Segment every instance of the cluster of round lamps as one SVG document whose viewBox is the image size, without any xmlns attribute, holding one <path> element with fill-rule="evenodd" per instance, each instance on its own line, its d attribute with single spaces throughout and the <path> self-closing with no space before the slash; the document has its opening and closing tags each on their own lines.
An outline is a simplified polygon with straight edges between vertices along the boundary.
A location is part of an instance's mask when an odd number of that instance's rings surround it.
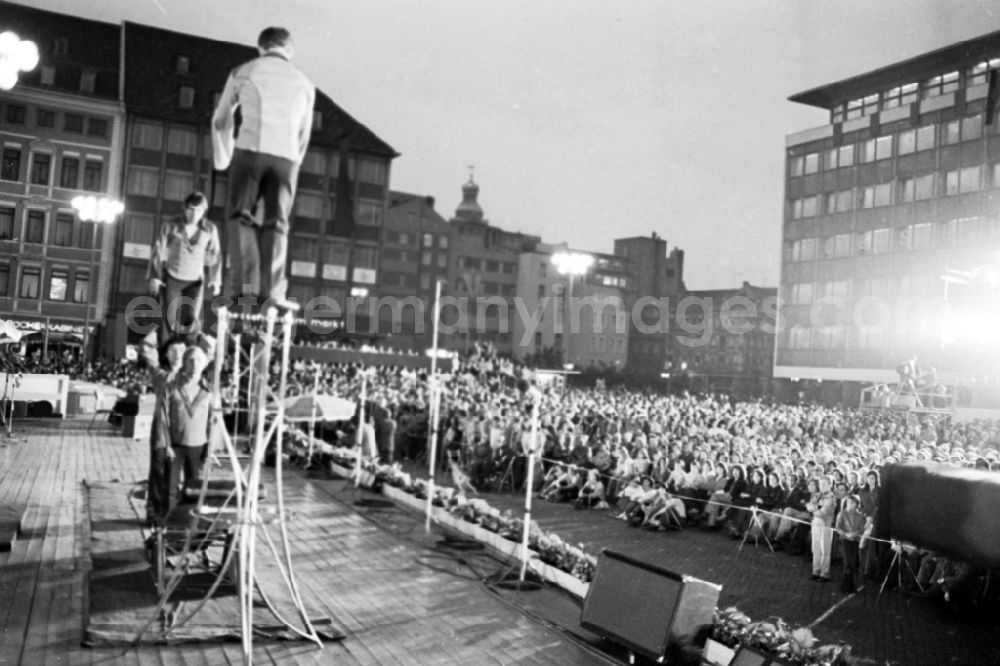
<svg viewBox="0 0 1000 666">
<path fill-rule="evenodd" d="M 27 40 L 21 40 L 17 34 L 11 31 L 0 32 L 0 90 L 9 91 L 17 84 L 20 73 L 31 71 L 39 64 L 39 54 L 37 46 L 34 42 Z"/>
</svg>

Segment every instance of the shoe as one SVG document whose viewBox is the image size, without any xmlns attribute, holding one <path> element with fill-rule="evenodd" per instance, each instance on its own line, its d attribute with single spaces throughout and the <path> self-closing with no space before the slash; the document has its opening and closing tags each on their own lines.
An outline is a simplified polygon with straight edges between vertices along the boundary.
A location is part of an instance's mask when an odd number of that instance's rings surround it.
<svg viewBox="0 0 1000 666">
<path fill-rule="evenodd" d="M 811 580 L 815 581 L 820 579 L 820 576 L 817 574 L 812 574 L 810 577 Z"/>
<path fill-rule="evenodd" d="M 821 575 L 817 577 L 820 582 L 830 582 L 830 578 L 827 576 Z"/>
</svg>

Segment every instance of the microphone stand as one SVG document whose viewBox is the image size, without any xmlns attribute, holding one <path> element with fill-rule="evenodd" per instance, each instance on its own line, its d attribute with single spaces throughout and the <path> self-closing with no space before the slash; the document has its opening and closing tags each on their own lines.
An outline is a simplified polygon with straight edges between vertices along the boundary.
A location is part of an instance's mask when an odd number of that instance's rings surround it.
<svg viewBox="0 0 1000 666">
<path fill-rule="evenodd" d="M 530 449 L 528 453 L 528 463 L 525 490 L 525 509 L 521 549 L 521 565 L 519 579 L 519 584 L 523 585 L 527 569 L 529 556 L 529 550 L 528 546 L 529 540 L 535 459 L 539 449 L 538 442 L 540 396 L 536 389 L 529 389 L 527 396 L 531 401 L 530 434 Z"/>
</svg>

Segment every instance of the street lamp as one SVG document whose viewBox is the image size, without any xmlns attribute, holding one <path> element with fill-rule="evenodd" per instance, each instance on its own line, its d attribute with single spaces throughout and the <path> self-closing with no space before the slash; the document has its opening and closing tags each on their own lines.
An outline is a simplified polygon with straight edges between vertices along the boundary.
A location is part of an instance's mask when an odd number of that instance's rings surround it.
<svg viewBox="0 0 1000 666">
<path fill-rule="evenodd" d="M 8 91 L 14 87 L 18 80 L 19 73 L 31 71 L 37 66 L 39 59 L 39 52 L 36 44 L 29 40 L 21 40 L 16 33 L 10 31 L 0 32 L 0 90 Z"/>
<path fill-rule="evenodd" d="M 112 224 L 124 211 L 124 206 L 122 202 L 104 197 L 86 196 L 77 196 L 71 201 L 71 205 L 81 221 L 94 223 L 92 242 L 90 250 L 90 284 L 86 306 L 83 347 L 84 358 L 87 358 L 90 339 L 90 323 L 91 303 L 93 299 L 95 310 L 97 305 L 96 299 L 97 289 L 97 259 L 99 255 L 98 242 L 98 226 L 102 224 Z"/>
<path fill-rule="evenodd" d="M 553 255 L 551 260 L 558 273 L 568 277 L 568 284 L 564 298 L 565 315 L 563 322 L 564 344 L 564 361 L 570 361 L 570 331 L 567 327 L 571 317 L 570 302 L 572 298 L 573 286 L 576 277 L 585 275 L 594 262 L 593 256 L 588 254 L 576 252 L 558 252 Z"/>
</svg>

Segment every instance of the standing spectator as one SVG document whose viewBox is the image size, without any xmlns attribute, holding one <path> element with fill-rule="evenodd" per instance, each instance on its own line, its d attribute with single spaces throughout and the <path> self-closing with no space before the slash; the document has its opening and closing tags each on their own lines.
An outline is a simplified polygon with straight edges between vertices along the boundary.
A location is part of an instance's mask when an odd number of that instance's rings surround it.
<svg viewBox="0 0 1000 666">
<path fill-rule="evenodd" d="M 205 195 L 196 191 L 185 198 L 183 215 L 164 222 L 161 227 L 152 247 L 148 271 L 149 293 L 160 296 L 161 316 L 160 339 L 162 343 L 176 335 L 195 335 L 201 332 L 205 282 L 212 297 L 220 292 L 222 266 L 219 237 L 216 226 L 204 216 L 209 206 Z"/>
<path fill-rule="evenodd" d="M 811 534 L 812 550 L 812 579 L 826 582 L 830 580 L 829 575 L 836 500 L 831 491 L 831 481 L 829 476 L 821 476 L 818 482 L 818 494 L 808 502 L 807 508 L 812 514 Z"/>
<path fill-rule="evenodd" d="M 171 509 L 171 471 L 174 452 L 171 444 L 169 422 L 169 396 L 172 382 L 181 368 L 186 348 L 184 338 L 174 338 L 165 343 L 163 357 L 164 362 L 161 366 L 159 356 L 150 344 L 142 344 L 143 356 L 152 373 L 152 382 L 156 397 L 153 420 L 150 435 L 150 459 L 147 488 L 147 526 L 159 525 L 164 523 Z"/>
<path fill-rule="evenodd" d="M 218 170 L 229 170 L 229 221 L 227 225 L 227 252 L 232 271 L 229 296 L 254 295 L 283 308 L 297 309 L 297 305 L 286 300 L 287 280 L 285 273 L 289 222 L 299 167 L 305 156 L 311 135 L 316 88 L 302 72 L 291 64 L 294 50 L 290 33 L 285 28 L 269 27 L 261 32 L 258 41 L 259 57 L 234 69 L 226 82 L 212 119 L 214 167 Z M 254 210 L 263 200 L 263 222 L 258 226 Z M 239 108 L 242 122 L 235 137 L 235 112 Z"/>
<path fill-rule="evenodd" d="M 211 394 L 202 379 L 202 374 L 209 361 L 205 353 L 200 347 L 194 346 L 186 350 L 183 357 L 183 366 L 170 386 L 168 394 L 168 412 L 170 440 L 173 453 L 170 471 L 170 503 L 171 509 L 178 504 L 178 495 L 183 471 L 183 495 L 196 490 L 195 485 L 200 478 L 207 452 L 211 399 Z"/>
<path fill-rule="evenodd" d="M 857 575 L 859 571 L 859 543 L 865 528 L 865 518 L 859 510 L 860 499 L 855 495 L 849 495 L 845 499 L 841 510 L 836 521 L 836 529 L 840 537 L 844 571 L 844 575 L 841 587 L 842 592 L 851 593 L 860 590 L 859 581 Z"/>
<path fill-rule="evenodd" d="M 794 486 L 787 493 L 783 501 L 783 506 L 780 510 L 782 516 L 773 535 L 777 548 L 781 549 L 786 538 L 796 524 L 795 520 L 804 521 L 811 521 L 811 514 L 806 507 L 812 495 L 818 492 L 818 483 L 813 479 L 806 481 L 804 475 L 797 475 Z"/>
</svg>

